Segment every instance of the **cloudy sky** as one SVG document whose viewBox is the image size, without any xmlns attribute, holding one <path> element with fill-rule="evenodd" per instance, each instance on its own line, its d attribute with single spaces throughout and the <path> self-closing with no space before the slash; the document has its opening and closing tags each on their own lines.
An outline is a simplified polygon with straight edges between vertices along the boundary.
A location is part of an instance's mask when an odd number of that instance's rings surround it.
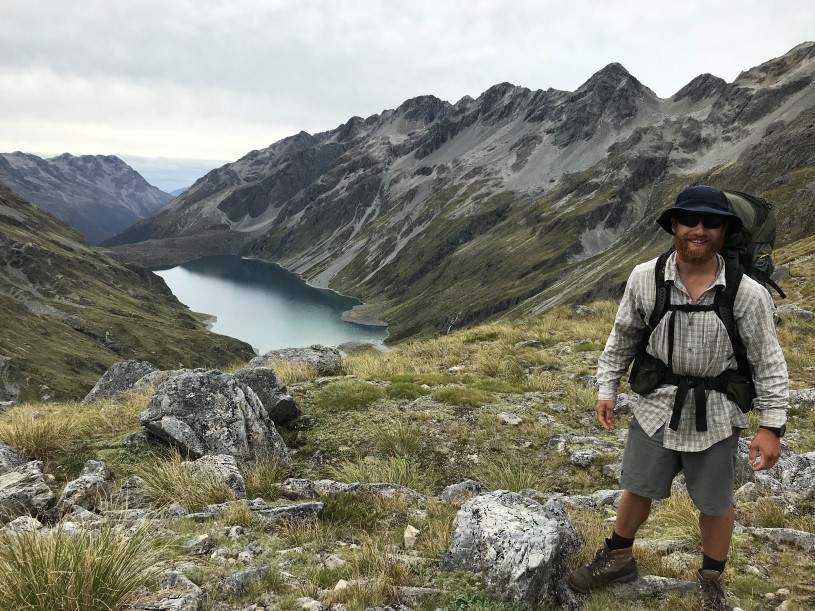
<svg viewBox="0 0 815 611">
<path fill-rule="evenodd" d="M 333 128 L 355 115 L 366 117 L 417 95 L 432 94 L 453 103 L 465 95 L 476 97 L 493 84 L 506 81 L 533 89 L 573 90 L 606 64 L 617 61 L 661 97 L 669 97 L 698 74 L 710 72 L 731 82 L 739 73 L 815 38 L 815 10 L 811 0 L 686 0 L 682 2 L 571 0 L 236 0 L 221 2 L 208 0 L 0 0 L 0 153 L 20 150 L 46 156 L 61 154 L 118 154 L 160 188 L 169 190 L 189 184 L 206 171 L 301 130 L 313 133 Z"/>
</svg>

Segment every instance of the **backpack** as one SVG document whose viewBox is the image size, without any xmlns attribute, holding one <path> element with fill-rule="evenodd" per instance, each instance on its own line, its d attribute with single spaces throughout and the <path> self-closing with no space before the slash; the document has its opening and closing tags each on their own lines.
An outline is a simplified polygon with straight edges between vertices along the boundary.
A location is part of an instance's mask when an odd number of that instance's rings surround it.
<svg viewBox="0 0 815 611">
<path fill-rule="evenodd" d="M 724 393 L 745 413 L 750 411 L 756 394 L 750 364 L 735 322 L 734 303 L 743 275 L 747 274 L 766 288 L 771 285 L 782 297 L 787 297 L 771 277 L 775 269 L 771 256 L 776 237 L 776 223 L 772 204 L 763 199 L 742 192 L 724 190 L 731 212 L 740 217 L 743 225 L 741 231 L 727 234 L 721 254 L 725 261 L 725 287 L 718 287 L 713 304 L 704 306 L 695 304 L 674 305 L 670 303 L 670 286 L 665 280 L 665 266 L 673 248 L 662 254 L 657 260 L 655 268 L 656 293 L 654 308 L 649 317 L 643 337 L 638 347 L 629 378 L 632 390 L 639 394 L 648 394 L 664 383 L 678 386 L 669 428 L 677 430 L 683 404 L 688 392 L 693 391 L 696 407 L 696 431 L 707 431 L 705 390 L 716 390 Z M 714 311 L 725 327 L 733 349 L 738 369 L 728 370 L 713 378 L 702 378 L 694 376 L 678 376 L 671 370 L 674 339 L 674 315 L 676 311 Z M 646 350 L 652 332 L 670 310 L 668 364 L 648 354 Z"/>
<path fill-rule="evenodd" d="M 776 220 L 772 204 L 761 198 L 739 191 L 723 190 L 729 205 L 730 211 L 739 216 L 743 224 L 741 231 L 727 235 L 722 254 L 727 260 L 727 254 L 735 254 L 742 271 L 765 287 L 770 286 L 784 299 L 785 294 L 772 279 L 775 266 L 771 256 L 776 240 Z"/>
</svg>

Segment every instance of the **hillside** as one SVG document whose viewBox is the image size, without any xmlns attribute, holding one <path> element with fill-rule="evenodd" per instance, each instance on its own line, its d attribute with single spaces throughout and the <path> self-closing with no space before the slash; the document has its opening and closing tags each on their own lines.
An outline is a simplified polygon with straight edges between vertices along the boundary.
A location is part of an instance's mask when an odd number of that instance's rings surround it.
<svg viewBox="0 0 815 611">
<path fill-rule="evenodd" d="M 143 571 L 121 587 L 128 611 L 182 608 L 227 611 L 328 609 L 332 611 L 521 611 L 528 608 L 629 611 L 695 608 L 694 577 L 701 551 L 696 513 L 679 481 L 670 500 L 659 502 L 636 543 L 641 579 L 583 598 L 556 589 L 557 605 L 520 605 L 515 587 L 535 570 L 529 567 L 545 555 L 538 546 L 508 582 L 489 585 L 490 566 L 451 568 L 448 560 L 465 502 L 498 490 L 522 491 L 527 509 L 544 503 L 559 506 L 579 534 L 579 544 L 561 550 L 566 568 L 587 562 L 607 535 L 619 501 L 619 464 L 633 396 L 620 396 L 616 432 L 605 432 L 595 420 L 592 378 L 599 353 L 611 326 L 617 304 L 609 301 L 556 307 L 545 314 L 481 325 L 433 339 L 404 342 L 393 352 L 362 351 L 347 356 L 334 376 L 282 361 L 273 363 L 302 415 L 275 428 L 288 447 L 288 459 L 231 464 L 222 455 L 215 471 L 197 471 L 141 427 L 140 414 L 172 400 L 164 384 L 92 403 L 37 403 L 19 406 L 0 416 L 0 439 L 41 464 L 55 507 L 36 513 L 44 528 L 0 540 L 1 597 L 17 588 L 34 592 L 58 571 L 80 592 L 96 591 L 91 574 L 104 573 L 109 561 L 98 545 L 110 545 L 106 528 L 132 534 L 122 572 Z M 769 473 L 748 472 L 744 444 L 757 425 L 754 413 L 742 443 L 736 498 L 738 524 L 725 575 L 731 603 L 745 609 L 808 610 L 815 604 L 815 512 L 815 370 L 815 238 L 790 243 L 777 254 L 790 275 L 781 284 L 797 308 L 779 312 L 779 337 L 789 365 L 792 404 L 781 464 Z M 33 552 L 59 536 L 88 545 L 88 562 L 74 571 L 59 571 Z M 508 556 L 529 542 L 505 514 L 490 516 L 509 540 Z M 19 541 L 34 578 L 27 584 L 14 564 L 2 564 Z M 50 597 L 33 611 L 51 611 L 62 594 L 45 587 Z M 220 372 L 186 373 L 187 379 L 224 380 Z M 27 514 L 16 521 L 16 528 L 40 528 Z M 484 552 L 490 564 L 502 567 L 508 558 Z M 215 402 L 208 400 L 190 406 L 196 414 Z M 559 567 L 546 584 L 552 590 L 564 567 Z M 247 370 L 244 362 L 231 369 L 235 379 Z M 219 420 L 217 430 L 222 433 L 230 424 Z"/>
<path fill-rule="evenodd" d="M 147 183 L 145 179 L 118 157 L 97 155 L 74 156 L 66 153 L 47 160 L 24 152 L 0 154 L 0 180 L 10 187 L 17 195 L 66 222 L 77 231 L 91 244 L 96 244 L 115 235 L 169 202 L 172 196 Z"/>
<path fill-rule="evenodd" d="M 477 323 L 499 313 L 536 313 L 558 304 L 619 294 L 625 276 L 635 262 L 659 252 L 667 243 L 652 221 L 683 187 L 695 182 L 755 192 L 777 204 L 781 243 L 815 234 L 815 217 L 809 209 L 815 189 L 815 43 L 810 42 L 739 75 L 731 84 L 709 74 L 699 75 L 669 99 L 661 99 L 619 64 L 608 64 L 573 92 L 550 89 L 535 91 L 505 83 L 490 88 L 476 99 L 466 97 L 453 104 L 431 96 L 418 97 L 366 119 L 355 117 L 333 130 L 312 135 L 302 132 L 210 172 L 172 203 L 108 242 L 117 258 L 152 265 L 175 263 L 206 254 L 238 253 L 275 261 L 320 286 L 328 286 L 374 304 L 391 324 L 391 339 L 427 335 Z"/>
<path fill-rule="evenodd" d="M 234 339 L 209 333 L 199 315 L 192 313 L 172 295 L 162 279 L 137 265 L 121 265 L 100 254 L 65 224 L 21 199 L 0 182 L 0 320 L 0 399 L 71 399 L 83 396 L 112 363 L 127 358 L 149 359 L 166 367 L 221 365 L 253 355 L 251 346 Z"/>
</svg>

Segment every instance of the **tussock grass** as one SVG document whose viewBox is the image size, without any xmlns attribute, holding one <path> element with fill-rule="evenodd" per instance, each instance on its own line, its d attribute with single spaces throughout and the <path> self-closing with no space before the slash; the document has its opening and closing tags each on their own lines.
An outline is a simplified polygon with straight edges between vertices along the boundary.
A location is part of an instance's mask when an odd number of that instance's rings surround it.
<svg viewBox="0 0 815 611">
<path fill-rule="evenodd" d="M 516 492 L 528 488 L 539 490 L 544 490 L 548 488 L 546 479 L 540 466 L 529 461 L 527 457 L 498 454 L 493 456 L 485 457 L 475 470 L 476 479 L 489 490 L 508 490 Z"/>
<path fill-rule="evenodd" d="M 456 515 L 460 507 L 456 504 L 434 501 L 429 504 L 426 517 L 418 526 L 420 533 L 417 543 L 417 548 L 425 557 L 441 557 L 449 548 L 452 541 L 452 533 Z"/>
<path fill-rule="evenodd" d="M 303 382 L 312 381 L 317 378 L 319 374 L 316 368 L 306 363 L 300 363 L 283 360 L 272 360 L 268 366 L 273 369 L 278 377 L 285 385 L 289 385 Z"/>
<path fill-rule="evenodd" d="M 464 386 L 449 386 L 437 390 L 432 393 L 432 398 L 437 401 L 452 405 L 463 406 L 477 407 L 496 401 L 496 396 L 492 392 Z"/>
<path fill-rule="evenodd" d="M 374 442 L 379 452 L 382 456 L 403 457 L 408 457 L 417 455 L 422 449 L 422 440 L 423 436 L 418 426 L 402 421 L 397 421 L 391 425 L 381 427 L 374 433 Z"/>
<path fill-rule="evenodd" d="M 153 460 L 138 466 L 135 472 L 146 481 L 144 493 L 147 500 L 155 506 L 165 507 L 177 502 L 189 511 L 200 511 L 207 505 L 235 500 L 235 495 L 220 475 L 206 469 L 194 474 L 177 453 L 168 460 Z"/>
<path fill-rule="evenodd" d="M 391 399 L 398 400 L 414 400 L 431 392 L 412 382 L 396 382 L 388 386 L 385 390 L 386 395 Z"/>
<path fill-rule="evenodd" d="M 112 529 L 105 529 L 98 533 L 71 533 L 58 529 L 53 531 L 0 536 L 0 609 L 20 611 L 95 611 L 117 609 L 132 599 L 134 592 L 149 582 L 158 571 L 161 550 L 144 529 L 128 539 L 115 534 Z"/>
<path fill-rule="evenodd" d="M 259 519 L 253 514 L 248 505 L 241 503 L 232 503 L 227 508 L 223 516 L 222 521 L 229 526 L 240 526 L 246 528 L 257 527 L 260 523 Z"/>
<path fill-rule="evenodd" d="M 654 528 L 658 530 L 661 536 L 668 538 L 678 538 L 693 541 L 696 545 L 701 545 L 701 533 L 698 520 L 699 513 L 689 495 L 686 491 L 673 489 L 670 497 L 660 502 L 652 512 L 649 523 Z"/>
<path fill-rule="evenodd" d="M 55 453 L 66 450 L 95 430 L 103 421 L 98 412 L 81 403 L 64 403 L 57 407 L 47 404 L 30 403 L 15 407 L 4 415 L 0 421 L 0 439 L 31 458 L 46 460 Z"/>
<path fill-rule="evenodd" d="M 337 537 L 335 528 L 332 524 L 319 520 L 307 520 L 303 521 L 288 521 L 280 523 L 277 527 L 278 534 L 282 537 L 291 545 L 297 547 L 303 547 L 307 546 L 318 549 L 331 549 Z"/>
<path fill-rule="evenodd" d="M 419 491 L 427 491 L 429 486 L 427 481 L 425 472 L 415 460 L 399 456 L 392 456 L 383 458 L 371 457 L 356 461 L 346 461 L 331 469 L 331 475 L 335 480 L 351 483 L 358 482 L 398 484 Z"/>
<path fill-rule="evenodd" d="M 319 391 L 315 396 L 315 403 L 324 410 L 338 412 L 361 409 L 383 398 L 385 394 L 378 386 L 354 380 L 330 384 Z"/>
<path fill-rule="evenodd" d="M 275 485 L 288 477 L 290 466 L 273 459 L 261 459 L 256 462 L 254 466 L 249 469 L 245 475 L 245 482 L 247 490 L 247 497 L 254 498 L 260 497 L 266 500 L 273 500 L 280 497 L 280 491 Z"/>
</svg>

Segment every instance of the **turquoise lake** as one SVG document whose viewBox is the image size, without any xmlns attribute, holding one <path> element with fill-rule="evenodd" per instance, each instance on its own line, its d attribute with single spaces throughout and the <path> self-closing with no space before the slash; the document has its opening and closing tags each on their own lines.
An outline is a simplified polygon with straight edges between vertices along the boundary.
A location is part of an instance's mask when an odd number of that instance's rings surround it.
<svg viewBox="0 0 815 611">
<path fill-rule="evenodd" d="M 176 297 L 193 311 L 206 313 L 218 317 L 211 328 L 214 332 L 243 340 L 250 344 L 261 354 L 273 349 L 320 344 L 334 346 L 352 340 L 383 340 L 388 336 L 384 327 L 363 326 L 342 321 L 339 315 L 362 302 L 330 290 L 314 288 L 297 275 L 275 264 L 232 256 L 210 256 L 168 269 L 153 271 L 163 278 Z"/>
</svg>

